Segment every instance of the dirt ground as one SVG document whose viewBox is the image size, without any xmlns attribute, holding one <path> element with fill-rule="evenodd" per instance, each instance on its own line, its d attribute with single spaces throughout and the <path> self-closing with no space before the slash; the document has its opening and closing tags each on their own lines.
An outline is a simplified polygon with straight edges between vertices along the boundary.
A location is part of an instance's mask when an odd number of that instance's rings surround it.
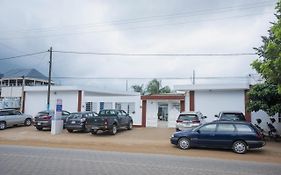
<svg viewBox="0 0 281 175">
<path fill-rule="evenodd" d="M 12 145 L 38 146 L 68 148 L 89 149 L 107 151 L 129 152 L 140 153 L 146 153 L 163 154 L 183 156 L 200 157 L 206 157 L 222 159 L 242 160 L 247 161 L 266 162 L 277 163 L 281 164 L 281 142 L 268 141 L 266 145 L 262 149 L 252 150 L 242 155 L 234 153 L 230 150 L 202 149 L 181 150 L 169 143 L 169 138 L 174 131 L 174 129 L 158 128 L 135 128 L 129 131 L 120 131 L 114 136 L 106 133 L 102 133 L 98 135 L 93 135 L 89 133 L 83 133 L 79 132 L 73 133 L 68 133 L 65 129 L 61 135 L 51 135 L 50 131 L 38 131 L 32 126 L 28 127 L 20 127 L 10 128 L 0 131 L 0 144 Z"/>
</svg>

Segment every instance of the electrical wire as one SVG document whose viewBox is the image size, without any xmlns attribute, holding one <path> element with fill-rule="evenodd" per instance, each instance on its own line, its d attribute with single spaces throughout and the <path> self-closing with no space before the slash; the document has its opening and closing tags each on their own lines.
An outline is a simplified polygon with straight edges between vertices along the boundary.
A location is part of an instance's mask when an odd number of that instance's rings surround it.
<svg viewBox="0 0 281 175">
<path fill-rule="evenodd" d="M 29 53 L 27 54 L 14 56 L 10 57 L 0 58 L 0 61 L 4 60 L 13 59 L 25 57 L 30 56 L 42 54 L 47 52 L 49 51 L 43 51 L 39 52 Z"/>
<path fill-rule="evenodd" d="M 148 56 L 155 56 L 160 57 L 158 56 L 171 57 L 182 57 L 199 56 L 206 56 L 210 57 L 217 56 L 247 56 L 256 55 L 256 53 L 196 53 L 192 54 L 186 53 L 115 53 L 97 52 L 85 52 L 71 51 L 67 51 L 54 50 L 52 51 L 56 53 L 69 54 L 73 54 L 86 55 L 90 55 L 109 56 Z"/>
</svg>

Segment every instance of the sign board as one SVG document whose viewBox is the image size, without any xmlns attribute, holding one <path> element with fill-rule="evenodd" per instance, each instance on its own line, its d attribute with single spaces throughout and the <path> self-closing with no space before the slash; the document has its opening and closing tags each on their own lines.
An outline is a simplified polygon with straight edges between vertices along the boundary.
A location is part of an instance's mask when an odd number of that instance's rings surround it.
<svg viewBox="0 0 281 175">
<path fill-rule="evenodd" d="M 62 99 L 57 99 L 56 107 L 56 111 L 55 118 L 57 120 L 61 118 L 62 114 Z"/>
</svg>

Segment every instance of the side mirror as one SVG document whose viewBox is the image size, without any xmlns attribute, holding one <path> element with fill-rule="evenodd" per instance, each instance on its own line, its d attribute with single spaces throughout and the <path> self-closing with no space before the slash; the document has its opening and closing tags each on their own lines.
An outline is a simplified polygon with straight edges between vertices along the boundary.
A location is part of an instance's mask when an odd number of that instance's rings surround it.
<svg viewBox="0 0 281 175">
<path fill-rule="evenodd" d="M 197 130 L 195 131 L 200 134 L 201 133 L 199 129 Z"/>
<path fill-rule="evenodd" d="M 218 115 L 214 115 L 214 117 L 219 118 L 219 116 Z"/>
<path fill-rule="evenodd" d="M 207 117 L 208 116 L 203 116 L 203 119 L 206 119 Z"/>
</svg>

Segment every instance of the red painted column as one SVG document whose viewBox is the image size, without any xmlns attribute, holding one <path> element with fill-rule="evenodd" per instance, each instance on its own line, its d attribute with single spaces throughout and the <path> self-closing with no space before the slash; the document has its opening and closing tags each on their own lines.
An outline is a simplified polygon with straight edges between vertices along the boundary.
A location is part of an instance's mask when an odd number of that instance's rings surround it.
<svg viewBox="0 0 281 175">
<path fill-rule="evenodd" d="M 251 122 L 251 112 L 249 112 L 248 113 L 247 108 L 249 101 L 248 90 L 246 90 L 244 91 L 245 105 L 245 117 L 248 122 Z"/>
<path fill-rule="evenodd" d="M 77 111 L 80 112 L 81 112 L 82 100 L 82 91 L 80 91 L 82 90 L 78 91 L 78 106 Z"/>
<path fill-rule="evenodd" d="M 194 96 L 195 92 L 194 91 L 190 91 L 189 93 L 190 103 L 190 111 L 195 111 L 195 102 L 194 104 L 195 101 Z"/>
<path fill-rule="evenodd" d="M 181 100 L 180 103 L 180 112 L 186 111 L 185 110 L 185 100 Z"/>
<path fill-rule="evenodd" d="M 146 112 L 147 100 L 142 100 L 142 126 L 145 127 L 146 127 Z"/>
</svg>

